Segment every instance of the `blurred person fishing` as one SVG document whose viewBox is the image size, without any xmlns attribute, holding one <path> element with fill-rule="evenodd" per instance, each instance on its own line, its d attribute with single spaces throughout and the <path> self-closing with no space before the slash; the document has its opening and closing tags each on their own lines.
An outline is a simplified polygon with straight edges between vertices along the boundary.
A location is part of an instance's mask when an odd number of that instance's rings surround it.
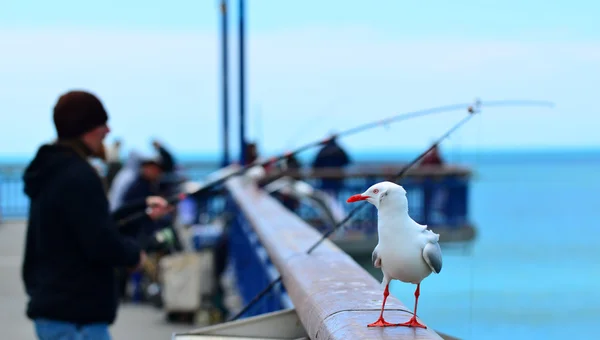
<svg viewBox="0 0 600 340">
<path fill-rule="evenodd" d="M 351 164 L 351 159 L 345 150 L 337 143 L 337 138 L 334 134 L 319 151 L 314 160 L 312 166 L 314 170 L 317 170 L 331 168 L 342 168 Z M 344 178 L 321 178 L 319 188 L 335 196 L 340 191 L 343 186 Z"/>
<path fill-rule="evenodd" d="M 123 197 L 126 191 L 137 177 L 140 168 L 141 160 L 140 154 L 134 150 L 129 152 L 129 156 L 122 167 L 117 173 L 111 184 L 109 192 L 109 202 L 111 211 L 115 211 L 121 207 L 123 203 Z"/>
<path fill-rule="evenodd" d="M 106 179 L 107 187 L 110 188 L 117 174 L 123 165 L 121 159 L 121 149 L 122 143 L 120 139 L 116 139 L 111 145 L 105 147 L 105 160 L 107 168 L 106 173 Z"/>
</svg>

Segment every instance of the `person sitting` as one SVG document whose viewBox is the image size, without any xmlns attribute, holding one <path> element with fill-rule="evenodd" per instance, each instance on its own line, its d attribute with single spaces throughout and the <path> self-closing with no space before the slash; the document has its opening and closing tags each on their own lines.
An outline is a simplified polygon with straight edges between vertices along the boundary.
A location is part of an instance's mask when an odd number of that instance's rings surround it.
<svg viewBox="0 0 600 340">
<path fill-rule="evenodd" d="M 115 211 L 123 205 L 123 198 L 126 191 L 131 185 L 131 184 L 137 177 L 140 170 L 141 156 L 135 151 L 131 151 L 128 158 L 122 168 L 118 172 L 112 182 L 109 192 L 109 199 L 111 211 Z"/>
<path fill-rule="evenodd" d="M 154 196 L 159 196 L 160 193 L 158 187 L 160 178 L 164 171 L 162 165 L 158 160 L 151 158 L 145 158 L 140 161 L 139 173 L 124 192 L 122 200 L 123 205 L 138 201 L 143 197 Z M 161 228 L 157 221 L 146 219 L 130 224 L 128 228 L 122 228 L 121 232 L 125 235 L 132 237 L 143 243 L 151 238 Z"/>
<path fill-rule="evenodd" d="M 441 156 L 440 155 L 438 145 L 436 144 L 430 151 L 426 153 L 426 154 L 422 159 L 419 164 L 421 166 L 440 166 L 444 164 L 445 163 Z"/>
</svg>

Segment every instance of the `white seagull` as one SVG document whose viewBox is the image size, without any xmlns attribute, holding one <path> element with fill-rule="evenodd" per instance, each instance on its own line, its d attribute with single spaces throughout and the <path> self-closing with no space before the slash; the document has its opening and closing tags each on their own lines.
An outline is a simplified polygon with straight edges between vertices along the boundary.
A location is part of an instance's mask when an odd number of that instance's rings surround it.
<svg viewBox="0 0 600 340">
<path fill-rule="evenodd" d="M 420 282 L 433 272 L 439 274 L 442 268 L 442 252 L 438 243 L 439 235 L 434 233 L 425 226 L 417 223 L 408 215 L 408 202 L 405 189 L 401 186 L 391 182 L 384 181 L 376 184 L 363 193 L 351 196 L 346 202 L 350 203 L 365 200 L 375 206 L 378 210 L 378 243 L 373 252 L 372 257 L 374 266 L 381 269 L 383 273 L 382 283 L 385 287 L 379 320 L 367 326 L 372 327 L 403 326 L 427 328 L 417 321 L 417 306 L 420 293 Z M 386 300 L 389 294 L 389 283 L 392 278 L 403 282 L 416 284 L 414 313 L 411 319 L 405 323 L 393 324 L 384 320 L 383 315 Z"/>
</svg>

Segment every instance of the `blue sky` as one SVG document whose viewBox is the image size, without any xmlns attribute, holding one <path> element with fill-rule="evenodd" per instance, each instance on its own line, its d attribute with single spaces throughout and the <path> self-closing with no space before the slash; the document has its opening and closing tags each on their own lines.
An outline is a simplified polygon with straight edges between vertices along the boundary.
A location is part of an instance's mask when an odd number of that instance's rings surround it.
<svg viewBox="0 0 600 340">
<path fill-rule="evenodd" d="M 515 148 L 600 146 L 600 135 L 596 131 L 600 121 L 595 96 L 600 75 L 600 26 L 593 16 L 600 12 L 600 4 L 589 1 L 570 2 L 514 1 L 409 2 L 389 0 L 385 1 L 247 0 L 247 41 L 248 137 L 259 140 L 261 150 L 269 155 L 322 137 L 331 131 L 338 131 L 398 113 L 442 105 L 471 101 L 475 96 L 485 100 L 530 98 L 552 100 L 558 105 L 553 109 L 512 108 L 486 110 L 446 144 L 463 148 Z M 218 0 L 143 1 L 22 1 L 3 2 L 0 9 L 0 154 L 30 155 L 40 144 L 54 137 L 50 111 L 58 95 L 71 88 L 91 89 L 102 98 L 111 116 L 112 136 L 123 137 L 127 147 L 148 150 L 148 139 L 155 135 L 178 152 L 214 152 L 220 149 L 220 78 Z M 341 141 L 349 150 L 382 149 L 422 149 L 464 115 L 454 112 L 416 120 L 351 136 Z M 237 2 L 230 1 L 231 83 L 231 141 L 237 152 Z"/>
</svg>

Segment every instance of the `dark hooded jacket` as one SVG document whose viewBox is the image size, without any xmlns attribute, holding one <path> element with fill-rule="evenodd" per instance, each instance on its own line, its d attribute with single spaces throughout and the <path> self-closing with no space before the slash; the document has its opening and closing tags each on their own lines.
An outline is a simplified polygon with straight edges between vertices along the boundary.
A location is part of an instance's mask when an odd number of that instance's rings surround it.
<svg viewBox="0 0 600 340">
<path fill-rule="evenodd" d="M 43 318 L 81 324 L 114 322 L 118 303 L 115 276 L 115 266 L 133 267 L 139 263 L 140 249 L 133 241 L 120 236 L 114 221 L 115 216 L 110 216 L 107 198 L 100 178 L 86 159 L 89 150 L 81 142 L 75 147 L 55 144 L 42 146 L 24 173 L 24 192 L 31 199 L 22 274 L 26 290 L 30 299 L 27 308 L 27 315 L 30 319 Z"/>
<path fill-rule="evenodd" d="M 313 169 L 332 168 L 341 168 L 349 165 L 351 161 L 349 156 L 341 147 L 334 138 L 329 141 L 318 153 L 313 163 Z M 324 190 L 339 191 L 343 185 L 343 179 L 329 178 L 324 178 L 320 181 L 321 183 L 320 188 Z"/>
</svg>

